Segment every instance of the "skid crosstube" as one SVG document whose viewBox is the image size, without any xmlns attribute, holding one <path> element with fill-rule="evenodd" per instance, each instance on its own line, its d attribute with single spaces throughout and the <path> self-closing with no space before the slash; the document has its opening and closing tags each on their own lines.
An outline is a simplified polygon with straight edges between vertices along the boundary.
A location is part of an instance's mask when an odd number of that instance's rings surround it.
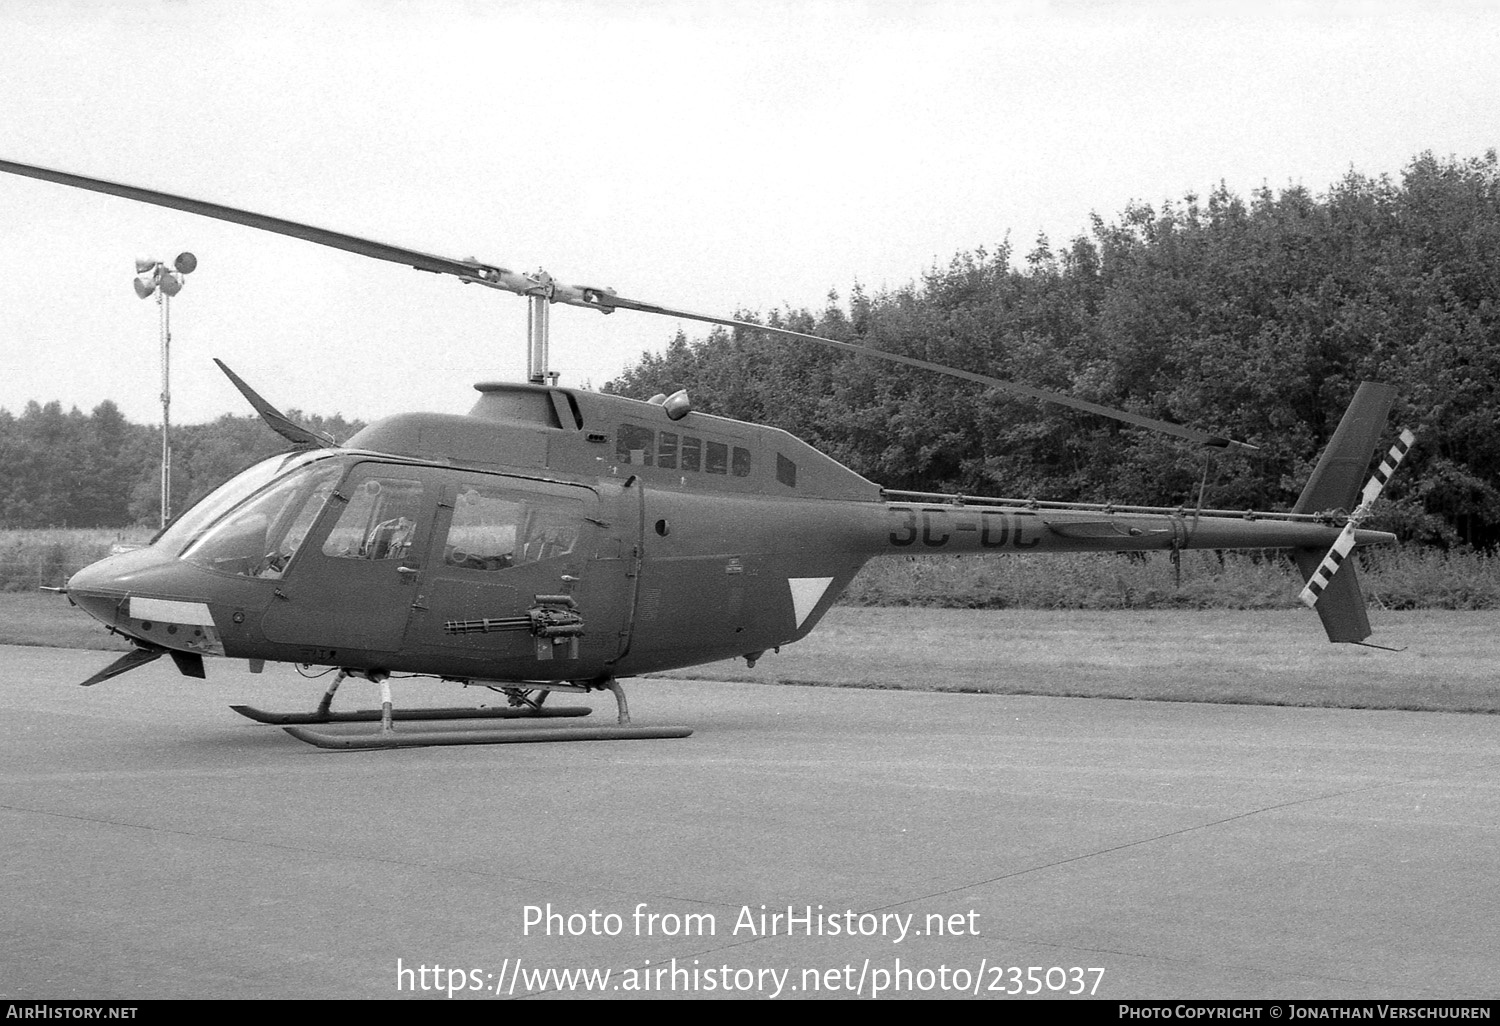
<svg viewBox="0 0 1500 1026">
<path fill-rule="evenodd" d="M 476 708 L 468 707 L 392 710 L 391 718 L 398 721 L 478 719 L 527 719 L 587 716 L 593 711 L 590 707 L 575 706 L 570 707 L 516 708 Z M 241 715 L 258 722 L 280 726 L 356 722 L 380 722 L 383 716 L 383 709 L 356 710 L 345 712 L 322 711 L 283 713 L 273 712 L 246 705 L 231 705 L 231 709 Z"/>
<path fill-rule="evenodd" d="M 454 745 L 660 739 L 688 737 L 693 728 L 676 726 L 662 727 L 620 726 L 537 728 L 498 728 L 487 730 L 429 731 L 387 731 L 370 734 L 332 735 L 295 726 L 283 727 L 289 735 L 316 747 L 333 750 L 365 750 Z"/>
</svg>

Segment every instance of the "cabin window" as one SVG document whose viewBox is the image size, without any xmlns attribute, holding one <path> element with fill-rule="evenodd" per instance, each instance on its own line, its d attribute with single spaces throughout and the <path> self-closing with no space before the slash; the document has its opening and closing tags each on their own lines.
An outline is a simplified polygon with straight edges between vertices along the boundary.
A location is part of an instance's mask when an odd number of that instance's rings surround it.
<svg viewBox="0 0 1500 1026">
<path fill-rule="evenodd" d="M 525 500 L 513 490 L 489 481 L 474 479 L 460 487 L 454 502 L 454 511 L 442 551 L 444 566 L 468 570 L 492 571 L 571 554 L 577 545 L 580 516 L 572 504 L 561 500 L 545 501 Z"/>
<path fill-rule="evenodd" d="M 789 487 L 796 487 L 797 466 L 793 461 L 778 453 L 777 458 L 777 481 Z"/>
<path fill-rule="evenodd" d="M 617 459 L 618 463 L 651 466 L 654 462 L 655 432 L 651 429 L 633 425 L 625 424 L 620 426 L 617 433 Z"/>
<path fill-rule="evenodd" d="M 455 499 L 453 516 L 443 550 L 445 566 L 488 571 L 503 569 L 515 564 L 516 538 L 524 513 L 522 503 L 491 488 L 471 487 L 460 489 Z"/>
<path fill-rule="evenodd" d="M 683 436 L 681 442 L 680 458 L 682 470 L 697 472 L 701 470 L 701 439 L 691 436 Z"/>
<path fill-rule="evenodd" d="M 726 475 L 728 468 L 728 452 L 729 448 L 726 444 L 709 441 L 706 445 L 706 472 L 710 474 Z"/>
<path fill-rule="evenodd" d="M 733 475 L 739 477 L 746 477 L 750 475 L 752 461 L 751 452 L 747 449 L 740 447 L 734 447 L 732 451 L 732 462 L 731 467 Z"/>
<path fill-rule="evenodd" d="M 529 508 L 522 526 L 520 546 L 518 550 L 518 563 L 528 563 L 570 555 L 576 547 L 580 515 L 574 510 L 552 506 L 528 504 Z"/>
<path fill-rule="evenodd" d="M 657 467 L 665 469 L 677 469 L 677 455 L 678 437 L 675 433 L 663 431 L 659 435 L 659 446 L 657 454 Z"/>
<path fill-rule="evenodd" d="M 336 524 L 323 545 L 323 553 L 331 557 L 370 560 L 404 559 L 409 554 L 423 506 L 423 486 L 422 481 L 394 476 L 371 476 L 348 486 L 349 499 Z"/>
</svg>

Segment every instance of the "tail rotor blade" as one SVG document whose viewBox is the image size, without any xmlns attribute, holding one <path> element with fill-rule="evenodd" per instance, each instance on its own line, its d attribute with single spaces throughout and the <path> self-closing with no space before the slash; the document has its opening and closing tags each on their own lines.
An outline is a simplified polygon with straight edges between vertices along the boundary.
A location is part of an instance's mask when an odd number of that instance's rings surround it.
<svg viewBox="0 0 1500 1026">
<path fill-rule="evenodd" d="M 1356 527 L 1352 521 L 1346 525 L 1336 541 L 1317 568 L 1309 578 L 1306 585 L 1299 595 L 1300 601 L 1310 609 L 1315 608 L 1319 598 L 1326 589 L 1342 563 L 1354 546 Z"/>
<path fill-rule="evenodd" d="M 1367 517 L 1371 506 L 1415 442 L 1415 435 L 1409 430 L 1403 429 L 1398 440 L 1391 448 L 1361 492 L 1361 502 L 1319 566 L 1313 573 L 1299 596 L 1300 601 L 1309 608 L 1315 608 L 1320 597 L 1355 544 L 1355 533 L 1361 521 Z"/>
<path fill-rule="evenodd" d="M 1393 475 L 1396 469 L 1415 443 L 1416 437 L 1409 429 L 1403 429 L 1399 437 L 1362 491 L 1361 496 L 1360 508 L 1368 512 L 1368 508 L 1378 496 Z"/>
</svg>

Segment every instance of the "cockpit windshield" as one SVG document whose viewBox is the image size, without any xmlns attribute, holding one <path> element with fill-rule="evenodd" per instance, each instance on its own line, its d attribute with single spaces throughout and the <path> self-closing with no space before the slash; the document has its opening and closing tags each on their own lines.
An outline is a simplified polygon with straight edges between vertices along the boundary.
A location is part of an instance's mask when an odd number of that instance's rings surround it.
<svg viewBox="0 0 1500 1026">
<path fill-rule="evenodd" d="M 223 514 L 276 478 L 317 460 L 328 458 L 332 454 L 325 450 L 286 453 L 269 458 L 246 469 L 204 497 L 177 518 L 152 544 L 170 555 L 178 556 Z"/>
<path fill-rule="evenodd" d="M 253 577 L 280 578 L 352 460 L 332 458 L 297 459 L 287 463 L 284 458 L 255 466 L 213 493 L 204 503 L 213 507 L 192 526 L 180 521 L 157 542 L 170 544 L 184 560 L 219 571 Z M 192 527 L 177 537 L 171 537 L 183 527 Z"/>
</svg>

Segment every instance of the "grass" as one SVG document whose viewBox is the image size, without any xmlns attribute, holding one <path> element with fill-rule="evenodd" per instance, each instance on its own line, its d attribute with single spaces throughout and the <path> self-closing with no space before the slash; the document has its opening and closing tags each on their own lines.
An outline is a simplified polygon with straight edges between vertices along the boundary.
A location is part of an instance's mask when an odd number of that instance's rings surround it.
<svg viewBox="0 0 1500 1026">
<path fill-rule="evenodd" d="M 113 545 L 121 544 L 140 544 L 148 541 L 154 532 L 151 528 L 123 529 L 74 529 L 0 530 L 0 592 L 33 592 L 40 587 L 61 585 L 72 573 L 108 555 Z"/>
<path fill-rule="evenodd" d="M 1117 554 L 1016 555 L 1000 557 L 934 556 L 871 560 L 854 580 L 842 599 L 843 604 L 865 606 L 918 606 L 993 609 L 1295 609 L 1303 582 L 1290 558 L 1277 554 L 1194 551 L 1182 553 L 1180 579 L 1167 553 L 1151 553 L 1133 558 Z M 1361 581 L 1373 607 L 1395 609 L 1500 609 L 1500 560 L 1485 552 L 1411 548 L 1360 553 Z"/>
<path fill-rule="evenodd" d="M 984 693 L 1326 707 L 1497 713 L 1500 705 L 1494 670 L 1500 652 L 1494 615 L 1478 612 L 1426 611 L 1377 613 L 1375 642 L 1407 647 L 1402 653 L 1327 643 L 1314 616 L 1299 611 L 1080 611 L 835 608 L 809 637 L 748 668 L 739 660 L 653 675 L 671 678 Z"/>
</svg>

